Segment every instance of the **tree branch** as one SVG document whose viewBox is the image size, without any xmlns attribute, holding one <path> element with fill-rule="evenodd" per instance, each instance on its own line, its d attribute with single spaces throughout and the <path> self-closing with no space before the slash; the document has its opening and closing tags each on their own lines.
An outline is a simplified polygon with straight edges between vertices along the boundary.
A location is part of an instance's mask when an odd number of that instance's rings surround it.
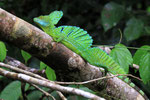
<svg viewBox="0 0 150 100">
<path fill-rule="evenodd" d="M 27 71 L 30 72 L 37 74 L 42 75 L 44 76 L 45 74 L 45 70 L 44 69 L 42 70 L 37 69 L 28 67 L 24 64 L 17 60 L 9 56 L 6 56 L 5 61 L 4 62 L 8 64 L 16 67 Z"/>
<path fill-rule="evenodd" d="M 62 100 L 67 100 L 67 98 L 65 98 L 63 94 L 59 91 L 55 91 L 58 93 Z"/>
<path fill-rule="evenodd" d="M 17 72 L 23 73 L 29 75 L 33 77 L 35 77 L 39 79 L 46 80 L 46 79 L 36 74 L 29 72 L 25 70 L 20 69 L 16 67 L 10 66 L 12 65 L 5 64 L 0 62 L 0 66 L 13 70 Z M 48 79 L 47 81 L 49 81 Z"/>
<path fill-rule="evenodd" d="M 38 87 L 37 85 L 33 84 L 31 84 L 31 85 L 40 91 L 46 95 L 44 96 L 47 96 L 48 98 L 48 96 L 52 98 L 54 100 L 56 100 L 52 95 Z"/>
<path fill-rule="evenodd" d="M 5 70 L 1 68 L 0 69 L 0 75 L 4 75 L 3 76 L 19 80 L 27 82 L 31 84 L 34 84 L 50 88 L 54 90 L 57 90 L 62 92 L 69 93 L 85 97 L 86 98 L 88 98 L 94 100 L 106 100 L 102 98 L 90 93 L 77 89 L 69 87 L 64 87 L 59 85 L 52 82 L 48 82 L 44 80 L 38 79 L 35 78 L 24 74 L 11 72 Z"/>
</svg>

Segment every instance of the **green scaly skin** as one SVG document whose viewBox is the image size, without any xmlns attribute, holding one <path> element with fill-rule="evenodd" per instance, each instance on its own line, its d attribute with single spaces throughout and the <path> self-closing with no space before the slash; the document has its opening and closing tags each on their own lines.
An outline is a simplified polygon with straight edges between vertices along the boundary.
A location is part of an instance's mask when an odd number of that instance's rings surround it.
<svg viewBox="0 0 150 100">
<path fill-rule="evenodd" d="M 53 41 L 59 42 L 63 44 L 74 52 L 81 56 L 88 62 L 92 65 L 105 68 L 106 69 L 110 72 L 115 75 L 118 74 L 126 74 L 126 73 L 123 68 L 120 67 L 107 53 L 100 49 L 96 47 L 91 48 L 91 46 L 93 41 L 91 37 L 87 32 L 80 28 L 75 26 L 63 26 L 55 27 L 55 25 L 56 25 L 63 15 L 64 14 L 60 11 L 55 11 L 49 14 L 49 15 L 37 17 L 38 18 L 34 18 L 35 23 L 36 23 L 48 34 L 55 40 Z M 125 78 L 121 76 L 119 78 L 121 79 L 132 87 L 136 89 L 146 100 L 148 100 L 147 96 L 144 93 L 144 92 L 137 87 L 136 88 L 135 84 L 130 81 L 128 77 Z"/>
</svg>

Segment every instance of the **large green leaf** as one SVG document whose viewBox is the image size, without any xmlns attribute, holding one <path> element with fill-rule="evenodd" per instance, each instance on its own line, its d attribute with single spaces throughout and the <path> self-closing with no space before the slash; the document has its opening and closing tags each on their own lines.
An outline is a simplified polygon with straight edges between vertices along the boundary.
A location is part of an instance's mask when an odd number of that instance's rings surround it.
<svg viewBox="0 0 150 100">
<path fill-rule="evenodd" d="M 139 68 L 140 76 L 142 79 L 144 83 L 146 83 L 150 82 L 150 51 L 149 53 L 150 49 L 150 46 L 146 45 L 144 46 L 143 46 L 137 50 L 133 58 L 134 61 L 132 62 L 140 66 Z"/>
<path fill-rule="evenodd" d="M 18 81 L 13 81 L 15 82 L 11 82 L 8 86 L 7 84 L 7 88 L 6 86 L 3 91 L 1 93 L 0 98 L 6 100 L 18 100 L 18 99 L 21 94 L 21 83 Z"/>
<path fill-rule="evenodd" d="M 133 61 L 132 56 L 128 49 L 126 48 L 127 47 L 122 44 L 119 44 L 115 45 L 115 48 L 111 50 L 113 51 L 110 52 L 110 56 L 113 57 L 114 60 L 124 69 L 126 73 L 128 73 L 129 67 L 129 65 L 131 65 Z"/>
<path fill-rule="evenodd" d="M 47 67 L 46 70 L 46 75 L 49 80 L 55 81 L 56 79 L 55 71 L 49 67 Z"/>
<path fill-rule="evenodd" d="M 5 59 L 6 55 L 6 50 L 7 52 L 5 44 L 1 41 L 0 42 L 0 61 L 3 61 Z"/>
<path fill-rule="evenodd" d="M 104 28 L 105 32 L 106 31 L 108 30 L 114 26 L 116 26 L 116 25 L 120 20 L 123 16 L 124 14 L 124 10 L 123 6 L 113 2 L 109 2 L 111 3 L 107 3 L 104 7 L 102 11 L 101 18 L 102 24 Z"/>
<path fill-rule="evenodd" d="M 124 30 L 124 34 L 127 41 L 131 41 L 139 38 L 141 35 L 144 28 L 144 23 L 140 20 L 135 18 L 131 18 L 126 24 L 126 28 Z"/>
<path fill-rule="evenodd" d="M 32 92 L 27 96 L 28 100 L 40 100 L 40 99 L 42 95 L 43 94 L 39 91 L 37 90 Z"/>
<path fill-rule="evenodd" d="M 25 51 L 23 50 L 21 50 L 21 53 L 25 61 L 26 64 L 27 62 L 31 57 L 31 55 Z"/>
<path fill-rule="evenodd" d="M 140 63 L 140 69 L 139 67 L 140 76 L 145 84 L 149 82 L 150 82 L 150 52 L 145 52 L 141 58 Z"/>
<path fill-rule="evenodd" d="M 150 51 L 150 46 L 146 45 L 144 46 L 143 46 L 137 50 L 133 57 L 133 63 L 139 65 L 141 58 L 143 55 L 144 54 L 148 52 L 149 49 Z"/>
<path fill-rule="evenodd" d="M 42 62 L 40 62 L 40 69 L 46 68 L 46 75 L 49 80 L 56 80 L 56 78 L 55 71 L 52 69 L 47 65 Z"/>
</svg>

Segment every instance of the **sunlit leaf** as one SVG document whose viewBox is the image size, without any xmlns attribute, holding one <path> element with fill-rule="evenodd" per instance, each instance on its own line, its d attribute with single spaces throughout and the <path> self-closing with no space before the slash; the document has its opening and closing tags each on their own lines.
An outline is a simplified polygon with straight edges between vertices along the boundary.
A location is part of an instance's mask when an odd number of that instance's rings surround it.
<svg viewBox="0 0 150 100">
<path fill-rule="evenodd" d="M 133 59 L 133 63 L 139 65 L 140 67 L 139 68 L 140 76 L 145 84 L 149 83 L 150 81 L 150 71 L 149 73 L 150 69 L 150 46 L 146 45 L 144 46 L 143 46 L 137 50 L 135 54 L 134 55 Z"/>
<path fill-rule="evenodd" d="M 40 70 L 45 69 L 46 69 L 47 65 L 41 61 L 40 64 Z"/>
<path fill-rule="evenodd" d="M 7 50 L 5 45 L 1 40 L 0 42 L 0 61 L 3 61 L 6 57 L 6 52 Z"/>
<path fill-rule="evenodd" d="M 132 56 L 130 52 L 127 48 L 125 48 L 127 47 L 122 44 L 119 44 L 115 45 L 115 48 L 111 50 L 113 51 L 110 52 L 110 56 L 113 57 L 114 60 L 124 69 L 127 74 L 129 70 L 129 65 L 131 65 L 133 61 Z"/>
<path fill-rule="evenodd" d="M 140 69 L 139 67 L 140 76 L 145 84 L 149 82 L 150 82 L 150 52 L 145 52 L 141 58 L 140 63 Z"/>
<path fill-rule="evenodd" d="M 27 62 L 31 57 L 31 55 L 25 51 L 23 50 L 21 50 L 21 53 L 25 61 L 26 64 Z"/>
<path fill-rule="evenodd" d="M 55 71 L 52 69 L 47 65 L 42 62 L 40 62 L 40 69 L 46 68 L 46 75 L 49 80 L 56 80 L 56 78 Z"/>
<path fill-rule="evenodd" d="M 143 55 L 144 53 L 145 55 L 145 53 L 150 51 L 150 46 L 146 45 L 144 46 L 143 46 L 137 50 L 133 57 L 133 63 L 139 65 L 141 58 Z"/>
<path fill-rule="evenodd" d="M 49 67 L 47 67 L 46 70 L 46 75 L 49 80 L 54 80 L 52 81 L 56 80 L 56 78 L 55 71 Z"/>
</svg>

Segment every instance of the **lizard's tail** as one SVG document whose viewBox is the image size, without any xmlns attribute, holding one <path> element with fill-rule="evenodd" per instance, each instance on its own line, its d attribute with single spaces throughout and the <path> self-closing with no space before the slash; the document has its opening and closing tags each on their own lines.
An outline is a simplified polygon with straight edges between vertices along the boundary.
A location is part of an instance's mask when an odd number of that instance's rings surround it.
<svg viewBox="0 0 150 100">
<path fill-rule="evenodd" d="M 113 59 L 113 58 L 109 56 L 106 52 L 99 48 L 95 47 L 93 48 L 89 48 L 85 51 L 82 53 L 83 58 L 87 60 L 90 64 L 100 67 L 102 67 L 106 69 L 110 72 L 115 75 L 118 74 L 127 74 L 124 70 L 124 69 L 119 66 Z M 146 99 L 144 100 L 149 100 L 148 98 L 143 91 L 136 86 L 133 82 L 131 82 L 129 78 L 124 76 L 118 76 L 118 78 L 120 78 L 122 80 L 137 91 Z M 87 54 L 84 54 L 85 53 Z"/>
<path fill-rule="evenodd" d="M 86 49 L 86 54 L 83 53 L 82 55 L 84 58 L 85 59 L 91 64 L 96 66 L 101 67 L 108 69 L 108 71 L 112 73 L 113 74 L 126 74 L 123 68 L 122 68 L 114 61 L 112 57 L 109 56 L 106 52 L 99 48 L 95 47 L 91 48 L 90 47 L 87 51 Z M 87 55 L 87 57 L 84 57 L 84 55 Z"/>
</svg>

